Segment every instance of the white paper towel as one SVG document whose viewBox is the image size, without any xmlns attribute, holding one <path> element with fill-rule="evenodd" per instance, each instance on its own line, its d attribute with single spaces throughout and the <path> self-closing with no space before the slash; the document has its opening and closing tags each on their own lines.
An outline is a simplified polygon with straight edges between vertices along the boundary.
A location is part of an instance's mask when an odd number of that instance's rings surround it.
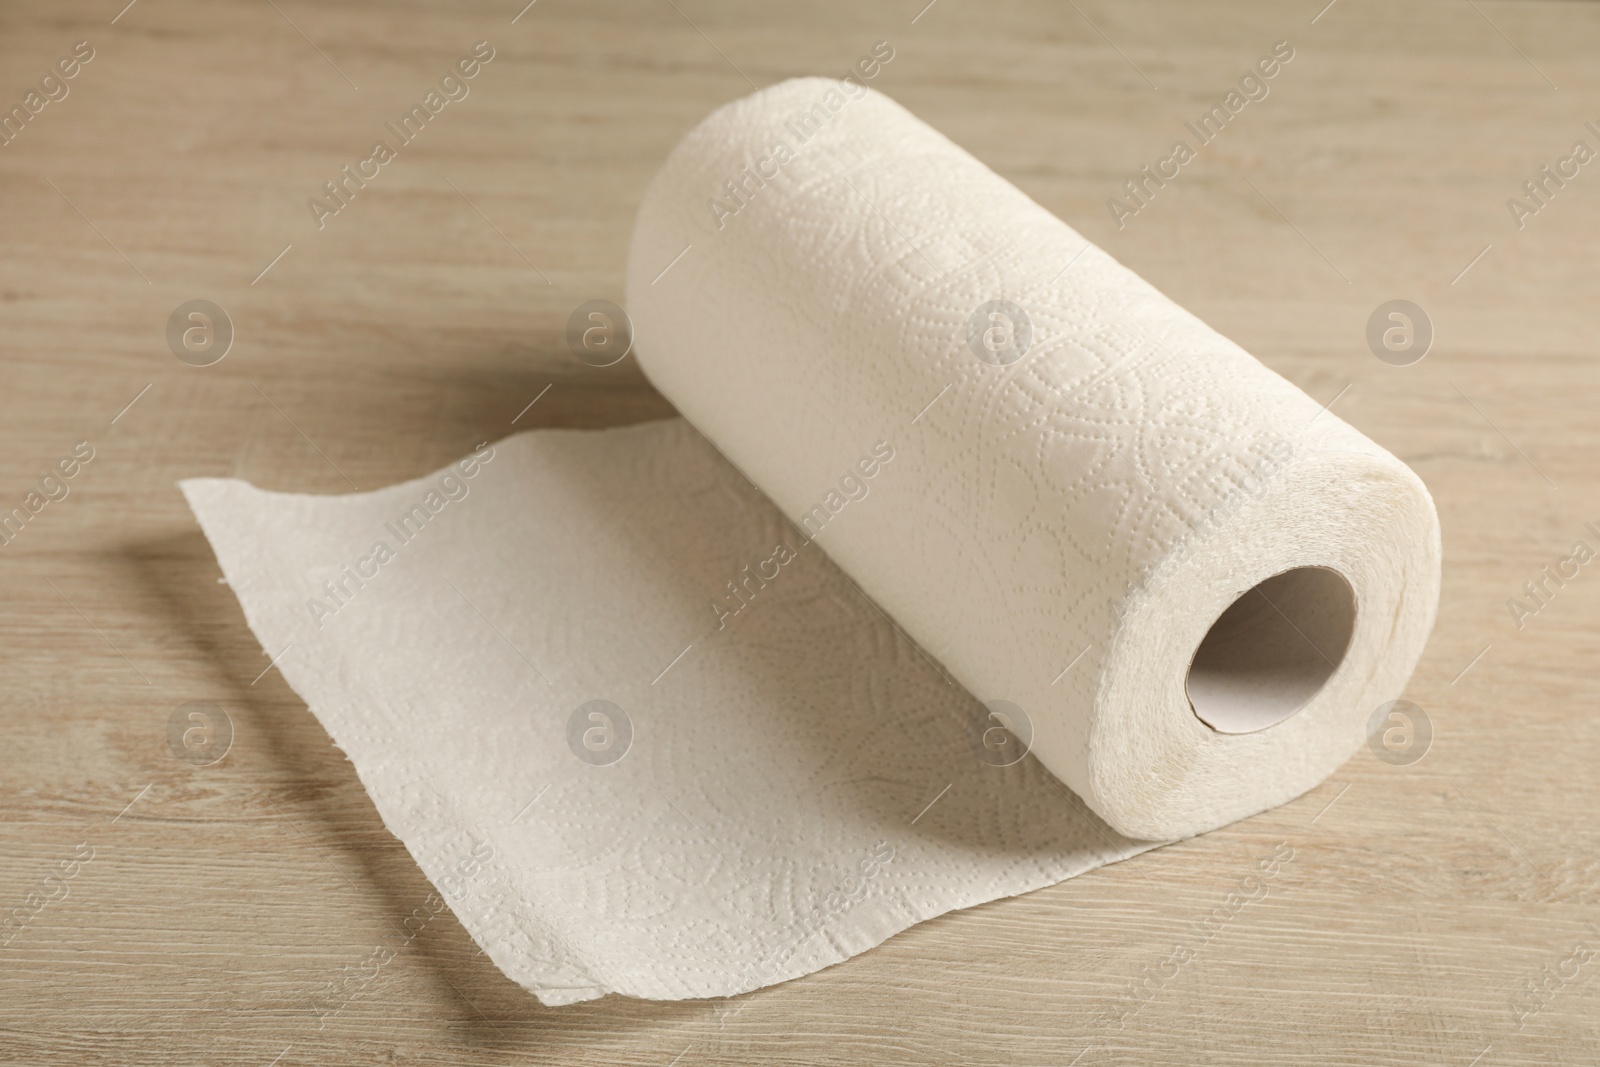
<svg viewBox="0 0 1600 1067">
<path fill-rule="evenodd" d="M 1438 589 L 1438 527 L 1426 490 L 1406 467 L 1152 289 L 891 100 L 853 85 L 805 78 L 721 108 L 675 149 L 642 204 L 629 261 L 629 297 L 641 365 L 713 445 L 680 419 L 597 433 L 542 431 L 507 438 L 428 478 L 372 493 L 327 498 L 266 492 L 234 480 L 196 479 L 182 485 L 259 640 L 351 761 L 381 814 L 494 962 L 550 1005 L 602 996 L 703 997 L 742 992 L 834 964 L 929 916 L 1045 885 L 1147 847 L 1279 804 L 1316 784 L 1360 744 L 1369 712 L 1401 690 L 1431 625 Z M 989 301 L 1009 301 L 983 328 L 1032 328 L 1029 346 L 969 344 L 968 319 Z"/>
<path fill-rule="evenodd" d="M 1179 838 L 1288 801 L 1324 779 L 1363 742 L 1368 713 L 1404 687 L 1433 623 L 1439 580 L 1438 524 L 1428 492 L 1411 470 L 1157 291 L 887 96 L 847 83 L 801 78 L 752 95 L 720 109 L 678 145 L 645 195 L 629 254 L 628 293 L 639 359 L 655 386 L 791 517 L 802 523 L 876 440 L 891 442 L 899 458 L 874 484 L 870 518 L 844 509 L 818 532 L 818 542 L 900 626 L 972 692 L 1017 703 L 1033 717 L 1035 754 L 1110 824 L 1131 835 Z M 1321 650 L 1338 668 L 1304 709 L 1269 730 L 1229 735 L 1205 726 L 1189 708 L 1184 678 L 1201 638 L 1230 604 L 1267 578 L 1301 567 L 1332 568 L 1348 582 L 1359 608 L 1347 655 Z M 1025 313 L 1032 344 L 1018 360 L 995 366 L 966 343 L 975 311 L 1006 300 Z M 1273 619 L 1281 607 L 1301 629 L 1318 615 L 1323 591 L 1309 581 L 1256 603 Z M 1236 690 L 1263 681 L 1260 669 L 1238 672 Z M 1296 690 L 1294 671 L 1264 688 Z M 1084 647 L 1088 655 L 1063 677 L 1058 673 Z"/>
</svg>

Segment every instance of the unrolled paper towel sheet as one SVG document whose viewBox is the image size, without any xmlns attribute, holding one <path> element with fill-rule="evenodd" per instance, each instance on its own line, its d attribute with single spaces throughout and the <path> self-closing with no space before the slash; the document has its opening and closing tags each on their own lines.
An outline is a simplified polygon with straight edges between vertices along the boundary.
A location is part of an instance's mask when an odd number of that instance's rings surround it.
<svg viewBox="0 0 1600 1067">
<path fill-rule="evenodd" d="M 659 999 L 730 995 L 810 973 L 948 910 L 1030 890 L 1285 801 L 1316 785 L 1360 745 L 1370 711 L 1401 692 L 1433 623 L 1439 580 L 1438 524 L 1425 488 L 1409 469 L 1156 291 L 889 98 L 850 83 L 802 78 L 723 107 L 684 138 L 645 195 L 629 256 L 628 293 L 640 365 L 688 418 L 600 432 L 536 431 L 485 445 L 450 469 L 377 492 L 327 498 L 265 491 L 235 480 L 195 479 L 182 485 L 254 632 L 354 766 L 383 818 L 496 964 L 549 1005 L 618 993 Z"/>
</svg>

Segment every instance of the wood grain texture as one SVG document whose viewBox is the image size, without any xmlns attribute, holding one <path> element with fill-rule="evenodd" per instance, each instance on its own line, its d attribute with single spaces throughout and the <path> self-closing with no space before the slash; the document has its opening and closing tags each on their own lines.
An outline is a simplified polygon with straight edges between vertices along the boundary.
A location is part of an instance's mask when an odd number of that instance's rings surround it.
<svg viewBox="0 0 1600 1067">
<path fill-rule="evenodd" d="M 1148 1 L 733 4 L 730 0 L 545 1 L 452 3 L 34 0 L 0 7 L 0 102 L 9 108 L 82 39 L 96 55 L 0 152 L 0 512 L 22 505 L 44 469 L 87 440 L 95 458 L 0 551 L 1 905 L 30 915 L 0 951 L 0 1058 L 9 1063 L 519 1063 L 1440 1064 L 1591 1064 L 1599 1058 L 1600 836 L 1598 829 L 1600 564 L 1585 566 L 1518 627 L 1506 603 L 1600 524 L 1596 339 L 1600 163 L 1585 165 L 1518 229 L 1505 202 L 1580 139 L 1600 149 L 1600 6 L 1573 2 Z M 671 413 L 630 361 L 594 370 L 566 352 L 565 317 L 587 298 L 620 300 L 627 238 L 644 185 L 677 137 L 716 105 L 789 75 L 842 72 L 881 39 L 896 51 L 876 83 L 1158 286 L 1415 467 L 1436 495 L 1446 539 L 1441 620 L 1407 696 L 1428 710 L 1437 735 L 1425 760 L 1397 768 L 1363 751 L 1321 788 L 1281 809 L 1052 888 L 930 921 L 830 971 L 727 1002 L 647 1003 L 615 998 L 552 1011 L 503 978 L 446 912 L 407 945 L 337 1015 L 319 1020 L 313 999 L 364 961 L 431 888 L 380 822 L 350 767 L 260 653 L 173 483 L 182 476 L 235 475 L 268 487 L 337 492 L 415 478 L 514 428 L 615 426 Z M 497 57 L 380 176 L 319 230 L 305 204 L 481 39 Z M 1120 230 L 1105 205 L 1280 38 L 1297 51 L 1272 85 Z M 1420 364 L 1390 367 L 1366 349 L 1367 316 L 1395 297 L 1422 304 L 1438 335 Z M 237 334 L 226 360 L 195 369 L 167 350 L 166 318 L 191 298 L 223 305 Z M 165 739 L 172 710 L 196 698 L 223 705 L 236 732 L 227 758 L 200 769 L 172 758 Z M 1294 851 L 1265 896 L 1204 936 L 1195 927 L 1281 842 Z M 82 847 L 94 852 L 63 884 L 46 879 Z"/>
</svg>

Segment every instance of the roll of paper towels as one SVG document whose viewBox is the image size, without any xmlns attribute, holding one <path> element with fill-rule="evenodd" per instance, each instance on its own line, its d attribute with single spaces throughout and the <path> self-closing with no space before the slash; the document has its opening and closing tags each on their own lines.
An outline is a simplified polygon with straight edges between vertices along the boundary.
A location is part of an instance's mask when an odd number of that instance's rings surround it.
<svg viewBox="0 0 1600 1067">
<path fill-rule="evenodd" d="M 436 887 L 423 912 L 451 909 L 496 964 L 550 1005 L 617 993 L 658 998 L 726 996 L 810 973 L 950 909 L 1024 892 L 1279 804 L 1317 785 L 1361 745 L 1369 713 L 1401 692 L 1431 628 L 1439 586 L 1439 532 L 1429 494 L 1410 469 L 1155 290 L 892 100 L 855 83 L 802 78 L 719 109 L 683 139 L 646 192 L 628 259 L 636 358 L 686 417 L 615 430 L 517 433 L 417 481 L 341 498 L 266 491 L 233 479 L 193 478 L 182 486 L 265 653 L 348 756 L 380 815 Z"/>
<path fill-rule="evenodd" d="M 719 109 L 677 146 L 645 196 L 629 253 L 628 292 L 639 360 L 655 386 L 965 688 L 1011 701 L 1031 717 L 1033 753 L 1111 825 L 1131 837 L 1189 836 L 1289 800 L 1317 784 L 1356 751 L 1373 708 L 1399 694 L 1422 650 L 1436 611 L 1441 553 L 1435 509 L 1421 479 L 1400 462 L 1149 285 L 889 97 L 850 83 L 799 78 Z M 844 481 L 880 439 L 897 449 L 871 521 L 852 521 Z"/>
</svg>

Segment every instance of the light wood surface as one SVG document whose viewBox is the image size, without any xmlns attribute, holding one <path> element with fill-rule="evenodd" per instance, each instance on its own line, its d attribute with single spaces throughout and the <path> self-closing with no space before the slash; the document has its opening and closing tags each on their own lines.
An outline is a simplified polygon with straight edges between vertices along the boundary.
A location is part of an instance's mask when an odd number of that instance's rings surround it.
<svg viewBox="0 0 1600 1067">
<path fill-rule="evenodd" d="M 95 55 L 0 154 L 0 513 L 23 505 L 45 469 L 87 440 L 95 457 L 0 550 L 1 906 L 29 914 L 0 951 L 0 1059 L 8 1063 L 596 1063 L 1593 1064 L 1600 1052 L 1600 783 L 1600 562 L 1585 566 L 1518 628 L 1506 603 L 1597 526 L 1600 161 L 1580 168 L 1519 231 L 1505 202 L 1580 139 L 1600 150 L 1600 6 L 1573 2 L 1139 1 L 734 4 L 726 0 L 540 1 L 425 3 L 137 0 L 37 0 L 0 6 L 0 100 L 8 109 L 81 40 Z M 565 317 L 584 299 L 620 299 L 627 238 L 645 183 L 678 136 L 716 105 L 792 74 L 840 73 L 884 39 L 896 53 L 875 82 L 1123 261 L 1415 467 L 1435 493 L 1446 539 L 1441 619 L 1409 692 L 1437 734 L 1421 762 L 1394 767 L 1363 751 L 1321 788 L 1279 810 L 1042 891 L 931 921 L 829 971 L 729 1002 L 604 1001 L 548 1010 L 496 971 L 446 912 L 320 1028 L 312 998 L 364 960 L 431 888 L 378 818 L 351 769 L 258 649 L 173 483 L 186 475 L 236 475 L 268 487 L 333 492 L 414 478 L 513 428 L 618 425 L 671 414 L 631 362 L 593 370 L 565 350 Z M 428 128 L 319 231 L 305 203 L 482 39 L 496 56 Z M 1282 38 L 1296 56 L 1203 152 L 1119 230 L 1105 204 Z M 1363 337 L 1372 310 L 1397 297 L 1422 305 L 1438 335 L 1425 360 L 1402 368 L 1377 360 Z M 193 298 L 225 307 L 237 336 L 220 364 L 189 367 L 167 349 L 168 314 Z M 168 718 L 190 699 L 224 706 L 236 733 L 221 763 L 193 768 L 168 752 Z M 1267 893 L 1196 948 L 1193 927 L 1281 844 L 1293 852 Z M 1148 1002 L 1116 1024 L 1125 987 L 1147 975 Z"/>
</svg>

